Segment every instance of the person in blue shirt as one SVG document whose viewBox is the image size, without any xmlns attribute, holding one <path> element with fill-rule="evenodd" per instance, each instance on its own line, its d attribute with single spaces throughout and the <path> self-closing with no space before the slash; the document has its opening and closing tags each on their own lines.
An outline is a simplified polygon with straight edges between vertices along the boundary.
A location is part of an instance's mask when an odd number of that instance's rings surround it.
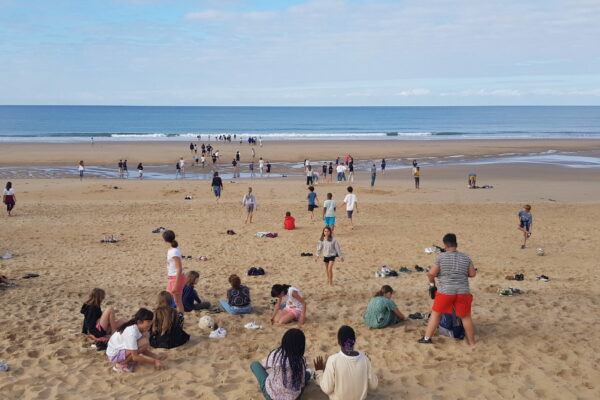
<svg viewBox="0 0 600 400">
<path fill-rule="evenodd" d="M 519 222 L 518 229 L 523 232 L 524 238 L 523 244 L 521 245 L 521 249 L 525 249 L 527 240 L 532 234 L 532 230 L 533 218 L 531 212 L 531 206 L 528 204 L 523 207 L 523 208 L 518 214 Z"/>
<path fill-rule="evenodd" d="M 199 297 L 194 287 L 194 285 L 198 283 L 199 277 L 199 273 L 195 271 L 190 271 L 187 275 L 187 281 L 183 289 L 182 300 L 184 311 L 188 312 L 196 310 L 209 309 L 211 305 L 209 302 L 202 302 Z"/>
<path fill-rule="evenodd" d="M 318 204 L 318 199 L 317 195 L 314 191 L 314 185 L 313 187 L 312 185 L 308 187 L 309 193 L 307 197 L 308 201 L 308 210 L 311 214 L 311 221 L 315 220 L 314 219 L 314 210 L 315 208 Z"/>
</svg>

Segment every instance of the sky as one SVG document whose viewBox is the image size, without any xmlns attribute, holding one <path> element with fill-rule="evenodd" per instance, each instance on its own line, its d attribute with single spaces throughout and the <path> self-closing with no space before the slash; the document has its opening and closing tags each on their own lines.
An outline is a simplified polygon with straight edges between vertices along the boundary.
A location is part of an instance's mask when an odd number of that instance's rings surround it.
<svg viewBox="0 0 600 400">
<path fill-rule="evenodd" d="M 0 0 L 0 104 L 143 105 L 353 106 L 500 105 L 600 105 L 600 0 L 175 0 Z"/>
</svg>

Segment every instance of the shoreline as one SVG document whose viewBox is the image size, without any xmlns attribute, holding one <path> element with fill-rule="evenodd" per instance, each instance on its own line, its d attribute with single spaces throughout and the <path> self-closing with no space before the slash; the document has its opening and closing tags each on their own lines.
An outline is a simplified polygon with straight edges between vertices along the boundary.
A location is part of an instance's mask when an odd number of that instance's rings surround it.
<svg viewBox="0 0 600 400">
<path fill-rule="evenodd" d="M 265 141 L 263 147 L 255 146 L 251 147 L 246 143 L 204 142 L 221 151 L 221 164 L 229 164 L 236 151 L 240 150 L 242 163 L 251 160 L 251 149 L 255 148 L 257 161 L 261 157 L 272 162 L 300 162 L 307 158 L 314 160 L 334 160 L 338 156 L 343 158 L 348 154 L 361 160 L 388 158 L 405 159 L 459 155 L 470 157 L 495 156 L 510 153 L 518 155 L 548 151 L 569 152 L 600 151 L 600 140 L 596 139 L 468 139 L 456 140 L 449 139 L 440 141 L 424 140 L 412 140 L 408 141 L 394 140 L 347 140 Z M 190 142 L 178 141 L 132 142 L 96 142 L 93 146 L 89 143 L 1 143 L 0 148 L 0 166 L 43 166 L 74 165 L 80 160 L 84 160 L 87 165 L 110 166 L 116 165 L 119 159 L 127 159 L 131 169 L 140 161 L 146 164 L 173 164 L 183 156 L 187 165 L 191 164 L 192 156 L 188 147 Z"/>
</svg>

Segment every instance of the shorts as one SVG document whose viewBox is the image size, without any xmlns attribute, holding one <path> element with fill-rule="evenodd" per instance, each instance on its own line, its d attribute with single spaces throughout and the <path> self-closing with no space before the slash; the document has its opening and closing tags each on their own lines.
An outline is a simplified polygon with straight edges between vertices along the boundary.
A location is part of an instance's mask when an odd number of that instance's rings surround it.
<svg viewBox="0 0 600 400">
<path fill-rule="evenodd" d="M 97 329 L 100 333 L 100 337 L 97 339 L 103 339 L 106 335 L 107 337 L 107 332 L 103 329 L 100 323 L 100 319 L 98 319 L 95 328 L 96 326 L 96 331 Z"/>
<path fill-rule="evenodd" d="M 353 213 L 354 210 L 347 210 L 347 217 L 351 219 L 352 219 Z"/>
<path fill-rule="evenodd" d="M 324 224 L 327 226 L 334 226 L 335 224 L 335 217 L 325 217 L 324 220 Z"/>
<path fill-rule="evenodd" d="M 334 262 L 337 256 L 332 256 L 330 257 L 324 257 L 323 260 L 325 263 L 331 262 Z"/>
<path fill-rule="evenodd" d="M 414 179 L 415 183 L 419 183 L 420 182 L 420 178 L 416 177 Z"/>
<path fill-rule="evenodd" d="M 433 311 L 445 314 L 451 314 L 455 310 L 457 316 L 462 317 L 471 315 L 471 306 L 473 298 L 472 294 L 463 294 L 447 295 L 438 291 L 435 296 L 434 303 L 431 311 Z"/>
<path fill-rule="evenodd" d="M 520 223 L 520 227 L 525 229 L 527 231 L 531 230 L 530 229 L 530 222 L 526 221 L 521 221 Z"/>
<path fill-rule="evenodd" d="M 247 212 L 250 213 L 254 211 L 254 204 L 251 204 L 247 205 Z"/>
<path fill-rule="evenodd" d="M 295 320 L 298 320 L 301 315 L 302 311 L 298 309 L 295 308 L 285 307 L 283 310 L 290 313 L 294 314 Z"/>
<path fill-rule="evenodd" d="M 313 203 L 312 205 L 308 205 L 308 211 L 312 211 L 311 212 L 315 209 L 315 205 Z"/>
<path fill-rule="evenodd" d="M 173 290 L 175 286 L 176 282 L 177 276 L 169 276 L 166 291 L 170 292 L 173 295 L 181 295 L 183 292 L 183 287 L 185 286 L 187 279 L 187 275 L 183 272 L 179 277 L 179 287 L 177 292 L 174 292 Z"/>
<path fill-rule="evenodd" d="M 119 363 L 123 362 L 126 358 L 127 357 L 125 349 L 122 349 L 115 355 L 111 357 L 112 356 L 107 356 L 110 362 L 113 363 Z"/>
</svg>

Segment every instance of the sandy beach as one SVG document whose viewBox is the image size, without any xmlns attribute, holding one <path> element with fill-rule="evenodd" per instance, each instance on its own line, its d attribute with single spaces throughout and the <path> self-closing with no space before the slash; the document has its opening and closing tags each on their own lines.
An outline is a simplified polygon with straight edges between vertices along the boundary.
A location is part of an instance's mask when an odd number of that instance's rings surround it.
<svg viewBox="0 0 600 400">
<path fill-rule="evenodd" d="M 368 399 L 596 399 L 600 397 L 600 345 L 594 335 L 600 307 L 596 250 L 600 244 L 596 228 L 600 220 L 600 170 L 541 165 L 504 165 L 477 166 L 479 183 L 494 185 L 493 189 L 468 190 L 465 182 L 471 166 L 431 167 L 422 171 L 421 190 L 415 190 L 408 170 L 391 171 L 377 177 L 376 187 L 371 190 L 367 173 L 358 174 L 354 185 L 360 207 L 351 232 L 341 206 L 346 184 L 319 184 L 316 189 L 321 201 L 329 191 L 339 203 L 336 236 L 346 254 L 346 260 L 335 264 L 333 288 L 326 287 L 322 263 L 298 255 L 315 250 L 323 222 L 311 222 L 306 209 L 306 187 L 300 177 L 225 181 L 223 202 L 216 204 L 207 181 L 146 181 L 107 179 L 21 179 L 13 181 L 18 201 L 12 218 L 2 217 L 1 255 L 9 251 L 15 257 L 0 261 L 0 273 L 16 279 L 18 288 L 0 291 L 0 358 L 8 362 L 11 371 L 0 373 L 0 397 L 8 399 L 174 399 L 178 398 L 259 400 L 262 396 L 248 365 L 278 346 L 286 327 L 269 325 L 270 288 L 273 283 L 289 283 L 301 288 L 308 304 L 307 321 L 302 328 L 307 336 L 307 361 L 339 351 L 334 334 L 342 323 L 353 326 L 358 335 L 357 349 L 369 354 L 381 383 Z M 165 245 L 153 229 L 160 226 L 175 230 L 183 255 L 208 256 L 209 261 L 184 261 L 184 269 L 200 271 L 199 295 L 214 304 L 225 297 L 228 275 L 236 272 L 250 288 L 256 314 L 240 316 L 217 314 L 214 319 L 230 333 L 225 340 L 213 340 L 196 325 L 203 312 L 186 315 L 186 330 L 193 338 L 181 348 L 157 351 L 168 354 L 165 370 L 157 372 L 143 364 L 133 374 L 116 375 L 102 352 L 95 351 L 80 333 L 82 318 L 78 311 L 93 286 L 107 290 L 107 304 L 118 308 L 121 316 L 129 317 L 140 307 L 154 308 L 157 293 L 166 287 Z M 423 252 L 449 231 L 458 234 L 459 249 L 469 254 L 480 272 L 470 285 L 474 296 L 473 317 L 479 342 L 472 348 L 462 341 L 436 336 L 434 346 L 417 344 L 425 329 L 423 322 L 410 320 L 392 328 L 373 330 L 363 324 L 362 315 L 371 296 L 383 283 L 395 288 L 394 299 L 404 314 L 430 311 L 426 274 L 415 272 L 388 279 L 374 279 L 374 271 L 385 264 L 394 267 L 432 264 L 434 257 Z M 331 158 L 351 153 L 355 158 L 418 157 L 459 154 L 474 155 L 522 152 L 599 150 L 600 140 L 479 141 L 395 142 L 283 142 L 265 144 L 256 154 L 275 161 Z M 96 143 L 93 149 L 89 144 L 1 144 L 0 165 L 66 165 L 84 159 L 86 163 L 112 165 L 120 158 L 129 158 L 132 170 L 138 158 L 147 163 L 167 163 L 190 154 L 185 142 L 171 143 Z M 524 203 L 532 204 L 536 223 L 529 247 L 521 250 L 516 214 Z M 259 202 L 254 224 L 245 226 L 241 198 L 251 184 Z M 231 158 L 238 146 L 248 159 L 249 145 L 213 144 Z M 323 400 L 327 398 L 312 381 L 301 398 Z M 284 212 L 292 211 L 298 230 L 283 231 Z M 519 296 L 499 297 L 498 288 L 519 287 L 524 293 Z M 246 277 L 245 272 L 254 265 L 266 269 L 265 277 Z M 256 238 L 257 231 L 279 232 L 279 238 Z M 264 328 L 248 332 L 243 325 L 254 320 Z M 99 243 L 106 234 L 120 239 L 115 245 Z M 526 274 L 523 282 L 506 281 L 505 275 Z M 18 279 L 27 273 L 40 273 L 39 279 Z M 552 278 L 546 283 L 535 279 L 542 273 Z M 537 247 L 544 247 L 546 256 L 536 256 Z M 225 230 L 234 229 L 238 235 L 227 236 Z"/>
</svg>

